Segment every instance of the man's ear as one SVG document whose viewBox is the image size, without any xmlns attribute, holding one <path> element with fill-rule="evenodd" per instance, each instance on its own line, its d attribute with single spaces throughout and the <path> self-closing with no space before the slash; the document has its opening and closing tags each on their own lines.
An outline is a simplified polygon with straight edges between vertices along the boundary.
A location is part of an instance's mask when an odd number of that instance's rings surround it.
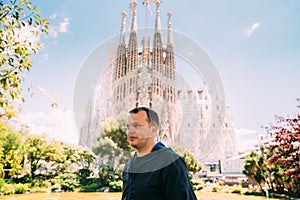
<svg viewBox="0 0 300 200">
<path fill-rule="evenodd" d="M 158 130 L 158 126 L 157 125 L 153 125 L 151 131 L 153 135 L 157 134 Z"/>
</svg>

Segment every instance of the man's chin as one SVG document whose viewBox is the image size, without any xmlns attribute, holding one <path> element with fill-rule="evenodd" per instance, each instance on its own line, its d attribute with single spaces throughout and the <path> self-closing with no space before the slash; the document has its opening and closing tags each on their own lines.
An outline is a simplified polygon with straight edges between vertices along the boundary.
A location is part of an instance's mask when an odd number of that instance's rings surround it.
<svg viewBox="0 0 300 200">
<path fill-rule="evenodd" d="M 136 147 L 139 145 L 134 141 L 129 141 L 130 146 L 131 146 L 136 149 Z"/>
</svg>

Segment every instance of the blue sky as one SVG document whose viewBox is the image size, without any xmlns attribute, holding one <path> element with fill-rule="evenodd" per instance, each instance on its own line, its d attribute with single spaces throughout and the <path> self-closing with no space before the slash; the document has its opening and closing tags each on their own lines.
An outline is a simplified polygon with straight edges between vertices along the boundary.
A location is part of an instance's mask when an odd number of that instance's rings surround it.
<svg viewBox="0 0 300 200">
<path fill-rule="evenodd" d="M 300 53 L 300 1 L 296 0 L 247 0 L 243 1 L 233 0 L 189 0 L 185 1 L 173 0 L 163 0 L 161 7 L 161 20 L 163 28 L 167 27 L 167 12 L 172 11 L 173 30 L 186 35 L 203 47 L 215 64 L 223 82 L 228 110 L 237 130 L 239 141 L 242 147 L 242 142 L 250 138 L 252 142 L 256 140 L 256 132 L 263 133 L 261 125 L 266 126 L 273 122 L 275 114 L 286 116 L 298 112 L 296 98 L 300 96 L 300 61 L 299 57 Z M 47 37 L 39 39 L 45 46 L 37 56 L 33 56 L 34 65 L 25 82 L 32 84 L 35 95 L 24 104 L 23 119 L 34 126 L 42 127 L 38 131 L 54 131 L 49 127 L 54 121 L 62 128 L 66 126 L 65 115 L 71 123 L 74 86 L 82 64 L 89 54 L 100 44 L 109 38 L 119 33 L 121 26 L 121 13 L 124 9 L 128 13 L 129 0 L 110 1 L 88 0 L 84 1 L 58 0 L 48 0 L 38 1 L 32 1 L 41 11 L 41 15 L 48 18 L 51 24 L 50 33 Z M 67 112 L 60 114 L 64 124 L 60 124 L 59 117 L 55 117 L 59 112 L 52 109 L 50 99 L 38 90 L 39 86 L 44 88 L 66 108 Z M 144 26 L 144 9 L 142 5 L 142 1 L 138 1 L 138 27 Z M 149 25 L 154 26 L 153 20 L 149 20 Z M 129 25 L 129 14 L 126 21 Z M 154 13 L 154 5 L 150 4 Z"/>
</svg>

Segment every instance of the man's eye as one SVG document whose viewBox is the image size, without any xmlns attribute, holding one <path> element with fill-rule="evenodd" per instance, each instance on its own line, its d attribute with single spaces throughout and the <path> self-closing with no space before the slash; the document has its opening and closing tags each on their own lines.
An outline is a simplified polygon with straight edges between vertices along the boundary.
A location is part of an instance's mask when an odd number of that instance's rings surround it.
<svg viewBox="0 0 300 200">
<path fill-rule="evenodd" d="M 135 128 L 139 128 L 140 126 L 137 124 L 133 124 L 134 129 Z"/>
</svg>

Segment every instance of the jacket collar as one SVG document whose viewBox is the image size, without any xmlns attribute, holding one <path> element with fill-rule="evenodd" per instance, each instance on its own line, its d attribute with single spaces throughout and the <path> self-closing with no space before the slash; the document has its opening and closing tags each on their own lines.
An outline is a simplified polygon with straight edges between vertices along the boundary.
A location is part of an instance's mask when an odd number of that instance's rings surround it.
<svg viewBox="0 0 300 200">
<path fill-rule="evenodd" d="M 153 148 L 151 152 L 153 152 L 163 148 L 167 148 L 166 147 L 163 143 L 159 141 L 157 144 L 156 142 L 156 144 Z"/>
</svg>

